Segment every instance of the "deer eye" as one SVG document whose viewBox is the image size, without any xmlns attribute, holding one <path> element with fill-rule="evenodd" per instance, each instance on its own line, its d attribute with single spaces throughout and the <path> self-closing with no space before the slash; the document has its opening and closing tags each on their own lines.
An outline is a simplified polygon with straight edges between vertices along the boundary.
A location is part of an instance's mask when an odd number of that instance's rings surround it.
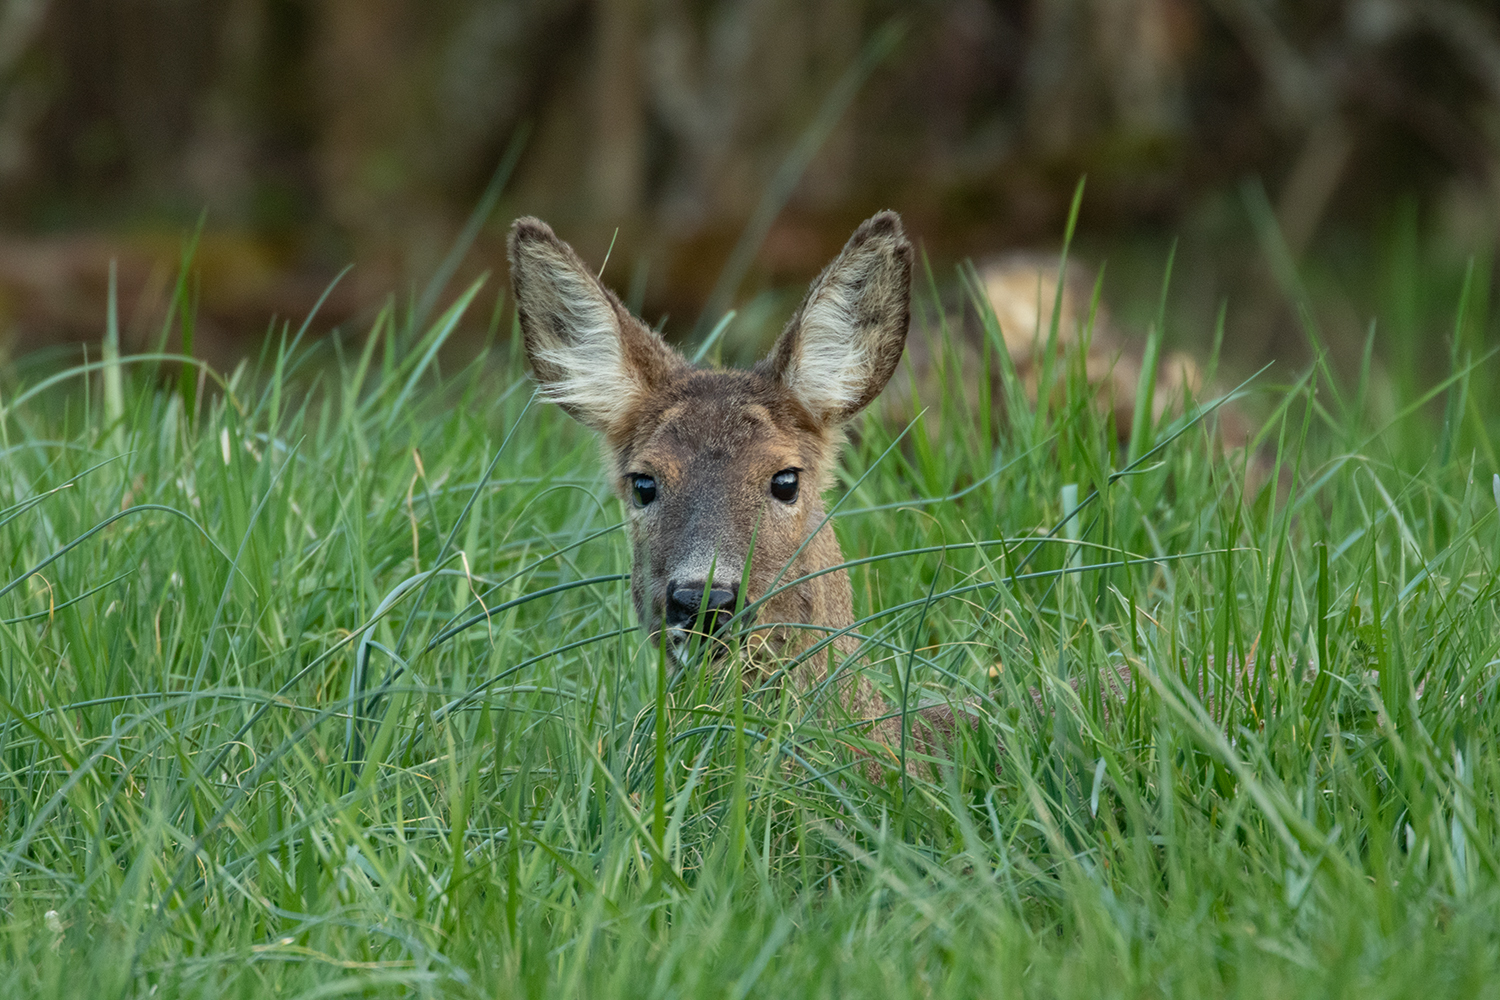
<svg viewBox="0 0 1500 1000">
<path fill-rule="evenodd" d="M 631 480 L 632 494 L 637 506 L 644 507 L 652 503 L 656 499 L 657 486 L 654 478 L 646 475 L 634 475 Z"/>
<path fill-rule="evenodd" d="M 789 504 L 797 500 L 799 483 L 797 469 L 785 469 L 772 476 L 770 489 L 773 497 L 782 502 Z"/>
</svg>

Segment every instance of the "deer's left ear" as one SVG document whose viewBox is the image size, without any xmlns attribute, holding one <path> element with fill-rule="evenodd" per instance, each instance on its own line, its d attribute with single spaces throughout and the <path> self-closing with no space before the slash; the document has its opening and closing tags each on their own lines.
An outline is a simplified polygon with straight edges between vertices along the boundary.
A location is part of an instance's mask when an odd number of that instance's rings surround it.
<svg viewBox="0 0 1500 1000">
<path fill-rule="evenodd" d="M 800 399 L 817 420 L 834 425 L 852 418 L 880 393 L 895 371 L 904 347 L 910 318 L 910 285 L 913 251 L 896 212 L 885 211 L 866 221 L 857 229 L 839 255 L 814 282 L 800 308 L 757 371 L 777 379 Z"/>
</svg>

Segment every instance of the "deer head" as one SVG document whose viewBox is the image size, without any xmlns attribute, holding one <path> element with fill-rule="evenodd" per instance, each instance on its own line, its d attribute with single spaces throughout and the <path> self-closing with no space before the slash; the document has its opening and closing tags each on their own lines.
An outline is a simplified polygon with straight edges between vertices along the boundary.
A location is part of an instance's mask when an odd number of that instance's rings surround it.
<svg viewBox="0 0 1500 1000">
<path fill-rule="evenodd" d="M 769 354 L 751 370 L 707 369 L 692 365 L 627 310 L 546 224 L 528 217 L 514 222 L 507 247 L 526 354 L 543 395 L 602 436 L 611 484 L 624 505 L 633 559 L 631 591 L 639 623 L 655 641 L 665 628 L 670 650 L 683 663 L 695 636 L 715 637 L 737 607 L 763 598 L 778 577 L 785 583 L 843 562 L 822 502 L 843 437 L 842 426 L 881 393 L 901 358 L 909 321 L 909 292 L 912 250 L 896 213 L 884 212 L 864 222 L 817 280 Z M 785 587 L 759 608 L 759 621 L 841 627 L 853 621 L 848 578 L 839 570 Z M 793 642 L 785 627 L 760 641 Z"/>
</svg>

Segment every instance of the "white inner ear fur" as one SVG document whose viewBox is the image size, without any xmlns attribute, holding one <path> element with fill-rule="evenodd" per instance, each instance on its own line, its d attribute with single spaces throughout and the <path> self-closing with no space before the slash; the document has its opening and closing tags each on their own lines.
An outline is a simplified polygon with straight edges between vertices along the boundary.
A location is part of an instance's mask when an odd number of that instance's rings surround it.
<svg viewBox="0 0 1500 1000">
<path fill-rule="evenodd" d="M 812 412 L 825 418 L 848 409 L 860 399 L 875 373 L 871 337 L 878 329 L 878 325 L 866 330 L 860 329 L 858 301 L 850 295 L 856 287 L 864 287 L 876 277 L 874 273 L 882 261 L 873 259 L 852 261 L 842 266 L 824 282 L 802 314 L 797 349 L 785 377 L 786 384 Z"/>
<path fill-rule="evenodd" d="M 562 373 L 562 378 L 541 385 L 542 398 L 571 408 L 587 422 L 602 429 L 611 427 L 630 410 L 642 387 L 623 357 L 617 313 L 589 278 L 555 267 L 549 275 L 555 295 L 551 303 L 553 315 L 540 315 L 544 342 L 538 346 L 535 359 Z M 561 339 L 553 335 L 551 324 L 555 316 L 567 333 Z"/>
</svg>

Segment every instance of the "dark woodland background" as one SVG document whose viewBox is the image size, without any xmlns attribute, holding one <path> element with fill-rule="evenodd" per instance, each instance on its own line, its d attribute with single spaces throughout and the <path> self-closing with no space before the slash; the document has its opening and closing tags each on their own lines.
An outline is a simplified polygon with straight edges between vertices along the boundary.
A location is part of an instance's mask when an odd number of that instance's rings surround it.
<svg viewBox="0 0 1500 1000">
<path fill-rule="evenodd" d="M 109 260 L 117 258 L 127 347 L 142 348 L 156 335 L 183 239 L 204 215 L 197 350 L 224 364 L 258 345 L 275 316 L 300 319 L 342 267 L 353 262 L 315 327 L 357 330 L 384 301 L 420 295 L 511 148 L 520 154 L 502 195 L 447 291 L 488 269 L 503 288 L 505 227 L 517 213 L 540 214 L 595 263 L 612 245 L 606 278 L 680 339 L 729 305 L 773 321 L 866 214 L 896 207 L 946 283 L 956 262 L 1013 249 L 1056 249 L 1079 176 L 1088 175 L 1077 249 L 1091 263 L 1107 262 L 1105 293 L 1128 322 L 1154 315 L 1169 244 L 1179 238 L 1168 340 L 1202 342 L 1227 301 L 1226 357 L 1243 367 L 1307 354 L 1288 286 L 1301 281 L 1329 343 L 1355 364 L 1371 318 L 1379 315 L 1382 350 L 1401 361 L 1446 360 L 1459 284 L 1469 260 L 1477 267 L 1476 303 L 1487 304 L 1500 211 L 1500 14 L 1480 0 L 914 0 L 0 0 L 0 356 L 77 350 L 101 336 Z M 1473 337 L 1495 338 L 1481 307 Z"/>
</svg>

